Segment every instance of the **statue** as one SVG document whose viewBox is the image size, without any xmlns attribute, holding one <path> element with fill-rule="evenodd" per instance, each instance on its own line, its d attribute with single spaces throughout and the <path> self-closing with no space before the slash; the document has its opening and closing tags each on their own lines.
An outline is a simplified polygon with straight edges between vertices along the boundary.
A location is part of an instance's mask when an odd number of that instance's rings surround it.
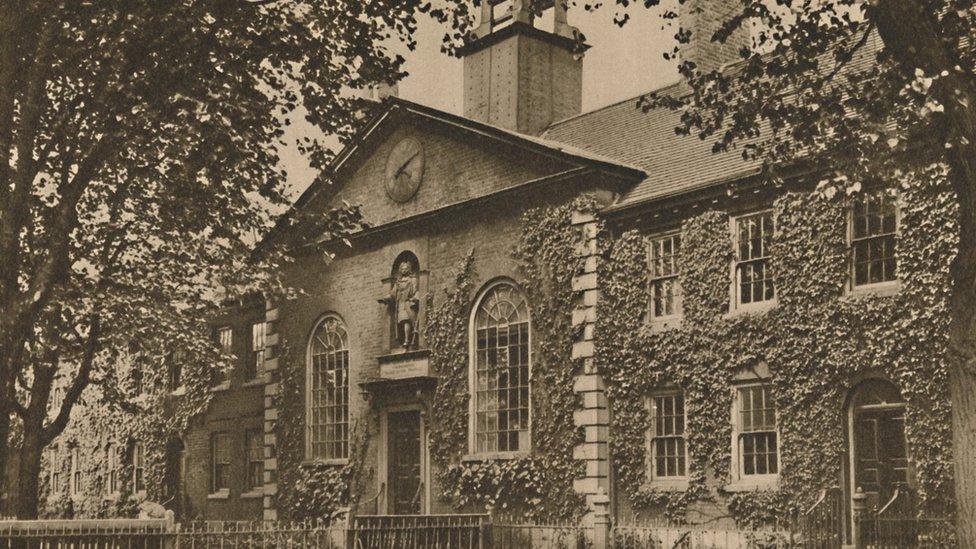
<svg viewBox="0 0 976 549">
<path fill-rule="evenodd" d="M 416 348 L 418 343 L 417 330 L 417 321 L 419 305 L 418 288 L 418 278 L 410 261 L 404 260 L 397 265 L 397 274 L 392 282 L 389 296 L 379 300 L 391 307 L 394 320 L 394 337 L 402 348 L 407 350 Z"/>
</svg>

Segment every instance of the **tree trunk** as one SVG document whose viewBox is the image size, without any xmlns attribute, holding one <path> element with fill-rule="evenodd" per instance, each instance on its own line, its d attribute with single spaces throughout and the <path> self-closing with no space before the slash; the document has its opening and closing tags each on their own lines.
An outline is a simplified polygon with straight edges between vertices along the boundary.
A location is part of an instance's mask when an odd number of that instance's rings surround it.
<svg viewBox="0 0 976 549">
<path fill-rule="evenodd" d="M 950 331 L 949 368 L 952 415 L 954 477 L 956 504 L 956 528 L 959 546 L 964 549 L 976 549 L 976 84 L 970 75 L 957 72 L 954 54 L 944 41 L 938 15 L 927 11 L 917 0 L 878 0 L 867 7 L 869 16 L 875 23 L 887 50 L 909 76 L 920 68 L 928 76 L 942 75 L 934 83 L 929 93 L 944 106 L 945 115 L 933 129 L 944 146 L 946 163 L 949 167 L 949 177 L 959 202 L 959 248 L 952 267 L 952 291 L 950 299 Z"/>
<path fill-rule="evenodd" d="M 11 420 L 10 413 L 6 411 L 0 405 L 0 516 L 11 515 L 11 509 L 10 507 L 11 501 L 6 483 L 8 475 L 7 467 L 10 441 L 10 432 Z"/>
<path fill-rule="evenodd" d="M 16 515 L 18 519 L 36 519 L 38 514 L 38 496 L 39 480 L 41 469 L 41 454 L 43 447 L 43 443 L 41 439 L 41 426 L 37 424 L 36 428 L 25 429 L 22 443 L 18 453 L 19 461 L 16 506 Z"/>
<path fill-rule="evenodd" d="M 953 423 L 953 449 L 957 523 L 959 546 L 964 549 L 976 549 L 976 290 L 973 285 L 976 278 L 976 253 L 972 236 L 962 239 L 969 242 L 969 249 L 961 249 L 954 265 L 954 284 L 951 305 L 952 315 L 950 333 L 950 388 Z"/>
</svg>

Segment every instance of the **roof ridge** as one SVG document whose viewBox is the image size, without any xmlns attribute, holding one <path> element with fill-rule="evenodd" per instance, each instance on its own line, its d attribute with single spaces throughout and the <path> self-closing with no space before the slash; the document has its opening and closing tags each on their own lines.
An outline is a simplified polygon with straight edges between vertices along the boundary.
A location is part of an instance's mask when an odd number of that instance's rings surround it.
<svg viewBox="0 0 976 549">
<path fill-rule="evenodd" d="M 662 92 L 669 89 L 678 87 L 683 82 L 680 79 L 673 82 L 640 93 L 608 104 L 588 111 L 579 113 L 556 121 L 550 124 L 542 135 L 544 135 L 557 126 L 572 121 L 572 120 L 607 110 L 625 103 L 633 101 L 649 94 Z"/>
</svg>

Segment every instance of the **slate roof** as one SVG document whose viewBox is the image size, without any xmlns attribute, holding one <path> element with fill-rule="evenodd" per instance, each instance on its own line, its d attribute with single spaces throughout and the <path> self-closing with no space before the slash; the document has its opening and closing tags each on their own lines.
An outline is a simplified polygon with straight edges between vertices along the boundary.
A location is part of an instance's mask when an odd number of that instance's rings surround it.
<svg viewBox="0 0 976 549">
<path fill-rule="evenodd" d="M 646 113 L 637 107 L 638 96 L 554 123 L 541 136 L 544 140 L 560 142 L 635 166 L 646 172 L 647 176 L 622 196 L 618 202 L 606 208 L 607 212 L 630 208 L 639 204 L 704 189 L 759 173 L 761 161 L 743 159 L 741 145 L 726 152 L 712 153 L 712 146 L 717 137 L 699 139 L 696 135 L 684 136 L 676 135 L 674 129 L 680 125 L 681 112 L 663 108 L 654 109 Z M 875 30 L 869 38 L 866 47 L 859 48 L 853 59 L 842 69 L 841 74 L 866 70 L 874 62 L 875 54 L 883 46 Z M 676 96 L 690 91 L 686 84 L 678 82 L 652 91 L 662 95 Z M 826 52 L 819 61 L 823 71 L 834 67 L 832 52 Z M 762 124 L 764 130 L 769 124 Z"/>
<path fill-rule="evenodd" d="M 696 136 L 679 136 L 673 131 L 680 123 L 680 111 L 658 108 L 645 113 L 637 107 L 638 96 L 555 123 L 541 136 L 547 140 L 561 142 L 618 160 L 642 169 L 648 175 L 624 195 L 614 209 L 708 187 L 714 184 L 754 173 L 759 169 L 760 162 L 743 160 L 740 148 L 718 153 L 711 152 L 714 139 L 701 140 Z M 660 94 L 679 94 L 684 88 L 679 82 L 658 90 Z"/>
</svg>

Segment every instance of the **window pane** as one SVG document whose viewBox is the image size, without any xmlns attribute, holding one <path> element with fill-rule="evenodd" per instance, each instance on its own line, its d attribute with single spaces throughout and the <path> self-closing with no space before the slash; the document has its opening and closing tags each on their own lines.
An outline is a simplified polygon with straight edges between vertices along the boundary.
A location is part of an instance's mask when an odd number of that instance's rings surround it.
<svg viewBox="0 0 976 549">
<path fill-rule="evenodd" d="M 683 395 L 679 393 L 653 396 L 651 402 L 652 421 L 651 446 L 653 469 L 651 474 L 656 478 L 665 478 L 682 477 L 686 475 L 686 462 L 684 433 L 685 419 L 685 409 Z"/>
<path fill-rule="evenodd" d="M 764 213 L 738 218 L 736 222 L 737 228 L 737 239 L 736 248 L 737 258 L 735 271 L 737 280 L 736 288 L 738 303 L 745 304 L 771 300 L 775 297 L 773 280 L 768 268 L 768 252 L 774 231 L 774 226 L 771 212 Z"/>
<path fill-rule="evenodd" d="M 651 310 L 652 317 L 662 317 L 677 314 L 676 305 L 676 298 L 679 294 L 678 279 L 678 255 L 680 251 L 680 235 L 669 235 L 650 240 L 649 247 Z"/>
<path fill-rule="evenodd" d="M 475 314 L 475 357 L 475 433 L 476 451 L 485 452 L 525 450 L 529 425 L 529 329 L 528 306 L 520 291 L 510 284 L 497 284 L 483 297 Z"/>
<path fill-rule="evenodd" d="M 757 475 L 774 474 L 778 471 L 777 451 L 776 414 L 770 384 L 738 388 L 739 423 L 737 427 L 741 434 L 738 438 L 742 475 Z"/>
<path fill-rule="evenodd" d="M 896 208 L 894 200 L 884 191 L 864 194 L 852 204 L 852 232 L 851 253 L 853 285 L 871 284 L 896 280 L 895 240 L 896 234 Z"/>
<path fill-rule="evenodd" d="M 310 357 L 310 375 L 311 379 L 309 399 L 310 417 L 310 430 L 312 457 L 326 459 L 344 459 L 348 457 L 348 404 L 349 400 L 348 371 L 348 352 L 347 335 L 344 327 L 336 317 L 329 317 L 320 323 L 313 334 Z"/>
</svg>

